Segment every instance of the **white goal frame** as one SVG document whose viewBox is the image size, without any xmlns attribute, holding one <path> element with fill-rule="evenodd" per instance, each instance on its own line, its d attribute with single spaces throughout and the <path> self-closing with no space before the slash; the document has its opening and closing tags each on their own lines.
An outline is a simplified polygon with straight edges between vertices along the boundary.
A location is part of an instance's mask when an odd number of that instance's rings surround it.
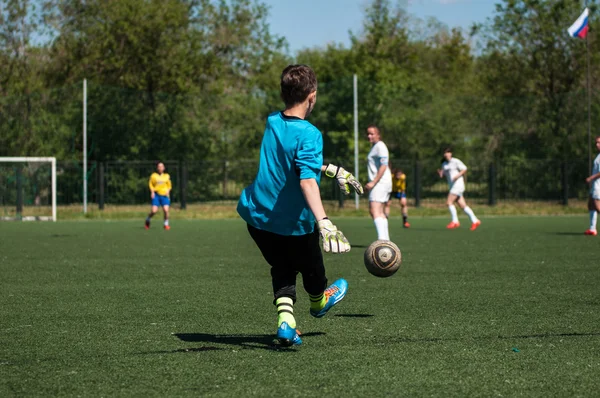
<svg viewBox="0 0 600 398">
<path fill-rule="evenodd" d="M 51 170 L 52 208 L 52 217 L 23 217 L 22 219 L 23 221 L 46 220 L 50 220 L 54 222 L 57 220 L 57 201 L 56 158 L 54 157 L 0 157 L 0 163 L 51 163 Z"/>
</svg>

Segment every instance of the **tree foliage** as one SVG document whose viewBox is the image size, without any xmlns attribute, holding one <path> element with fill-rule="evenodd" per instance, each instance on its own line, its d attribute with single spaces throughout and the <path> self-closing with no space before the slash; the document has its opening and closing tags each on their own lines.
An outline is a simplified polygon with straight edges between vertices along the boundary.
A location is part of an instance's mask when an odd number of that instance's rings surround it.
<svg viewBox="0 0 600 398">
<path fill-rule="evenodd" d="M 324 132 L 327 158 L 349 159 L 353 150 L 353 74 L 359 75 L 359 114 L 361 134 L 371 122 L 379 125 L 396 159 L 437 159 L 441 146 L 454 145 L 466 160 L 553 158 L 568 159 L 586 157 L 586 42 L 568 37 L 565 29 L 582 11 L 579 3 L 568 0 L 501 0 L 493 17 L 469 32 L 443 25 L 436 20 L 418 21 L 392 0 L 373 0 L 366 6 L 362 28 L 351 34 L 351 46 L 331 45 L 303 50 L 293 58 L 288 55 L 285 39 L 272 34 L 267 23 L 268 7 L 256 0 L 0 0 L 0 155 L 55 155 L 63 159 L 81 159 L 82 81 L 88 79 L 89 155 L 94 160 L 147 159 L 223 159 L 256 157 L 266 114 L 281 107 L 278 91 L 279 72 L 291 61 L 311 64 L 319 78 L 318 103 L 311 120 Z M 592 82 L 595 89 L 600 57 L 592 50 Z M 592 28 L 588 44 L 595 50 L 599 37 Z M 596 125 L 599 103 L 593 94 L 593 118 Z M 368 149 L 363 139 L 360 150 L 363 157 Z M 591 1 L 593 27 L 596 1 Z"/>
</svg>

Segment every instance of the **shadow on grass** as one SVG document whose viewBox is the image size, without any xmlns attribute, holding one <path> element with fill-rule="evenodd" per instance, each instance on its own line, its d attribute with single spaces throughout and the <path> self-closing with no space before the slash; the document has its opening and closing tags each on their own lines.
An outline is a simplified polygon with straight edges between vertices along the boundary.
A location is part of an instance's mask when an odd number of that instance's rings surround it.
<svg viewBox="0 0 600 398">
<path fill-rule="evenodd" d="M 586 236 L 582 233 L 578 232 L 554 232 L 550 234 L 562 236 L 579 236 L 583 237 Z"/>
<path fill-rule="evenodd" d="M 389 339 L 402 343 L 438 342 L 453 341 L 462 341 L 471 339 L 474 340 L 507 340 L 530 339 L 552 338 L 559 337 L 593 337 L 600 336 L 600 332 L 591 332 L 587 333 L 546 333 L 525 335 L 495 336 L 478 336 L 474 337 L 450 338 L 439 338 L 435 337 L 425 338 L 402 338 L 402 337 Z"/>
<path fill-rule="evenodd" d="M 159 354 L 169 354 L 182 353 L 201 352 L 214 351 L 218 351 L 227 350 L 223 348 L 207 346 L 207 347 L 184 348 L 180 349 L 170 350 L 162 350 L 158 351 L 142 352 L 138 353 L 138 355 Z"/>
<path fill-rule="evenodd" d="M 185 342 L 216 344 L 240 347 L 244 349 L 261 349 L 272 350 L 283 349 L 295 351 L 293 347 L 289 348 L 283 347 L 277 343 L 275 336 L 270 334 L 258 335 L 245 335 L 241 334 L 231 335 L 221 335 L 202 333 L 175 333 L 174 336 Z M 226 349 L 210 346 L 193 349 L 187 349 L 177 350 L 173 352 L 205 351 Z M 313 332 L 300 335 L 303 339 L 308 338 L 325 335 L 323 332 Z"/>
<path fill-rule="evenodd" d="M 352 318 L 367 318 L 374 317 L 374 315 L 370 314 L 336 314 L 335 317 Z"/>
</svg>

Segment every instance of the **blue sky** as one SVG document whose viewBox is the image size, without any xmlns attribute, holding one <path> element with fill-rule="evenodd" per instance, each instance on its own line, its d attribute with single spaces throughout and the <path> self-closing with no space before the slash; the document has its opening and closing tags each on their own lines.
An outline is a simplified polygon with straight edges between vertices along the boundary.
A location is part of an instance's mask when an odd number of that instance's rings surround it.
<svg viewBox="0 0 600 398">
<path fill-rule="evenodd" d="M 271 7 L 269 21 L 272 33 L 286 37 L 292 54 L 305 47 L 324 46 L 331 42 L 342 43 L 349 46 L 349 30 L 360 34 L 364 14 L 363 11 L 370 0 L 262 0 Z M 500 0 L 404 0 L 403 3 L 410 14 L 423 20 L 433 16 L 450 27 L 459 26 L 467 29 L 475 22 L 483 22 L 494 13 L 495 5 Z"/>
</svg>

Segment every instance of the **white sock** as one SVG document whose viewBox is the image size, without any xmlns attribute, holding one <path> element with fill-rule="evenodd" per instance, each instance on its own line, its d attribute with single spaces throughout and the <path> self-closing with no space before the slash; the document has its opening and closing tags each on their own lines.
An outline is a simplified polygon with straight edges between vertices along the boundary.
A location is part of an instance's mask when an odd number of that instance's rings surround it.
<svg viewBox="0 0 600 398">
<path fill-rule="evenodd" d="M 590 217 L 590 230 L 594 231 L 596 230 L 597 218 L 598 212 L 594 210 L 590 210 L 592 211 L 589 211 Z"/>
<path fill-rule="evenodd" d="M 169 220 L 168 219 L 164 221 L 164 225 L 167 226 L 169 225 Z"/>
<path fill-rule="evenodd" d="M 474 213 L 470 207 L 467 206 L 462 210 L 466 213 L 470 219 L 472 223 L 474 223 L 478 220 Z"/>
<path fill-rule="evenodd" d="M 454 205 L 450 205 L 449 208 L 450 214 L 451 212 L 452 222 L 458 222 L 458 220 L 457 211 L 455 206 Z"/>
<path fill-rule="evenodd" d="M 384 217 L 378 217 L 380 218 L 375 218 L 374 221 L 378 236 L 378 240 L 390 240 L 389 236 L 388 225 L 388 219 Z"/>
</svg>

